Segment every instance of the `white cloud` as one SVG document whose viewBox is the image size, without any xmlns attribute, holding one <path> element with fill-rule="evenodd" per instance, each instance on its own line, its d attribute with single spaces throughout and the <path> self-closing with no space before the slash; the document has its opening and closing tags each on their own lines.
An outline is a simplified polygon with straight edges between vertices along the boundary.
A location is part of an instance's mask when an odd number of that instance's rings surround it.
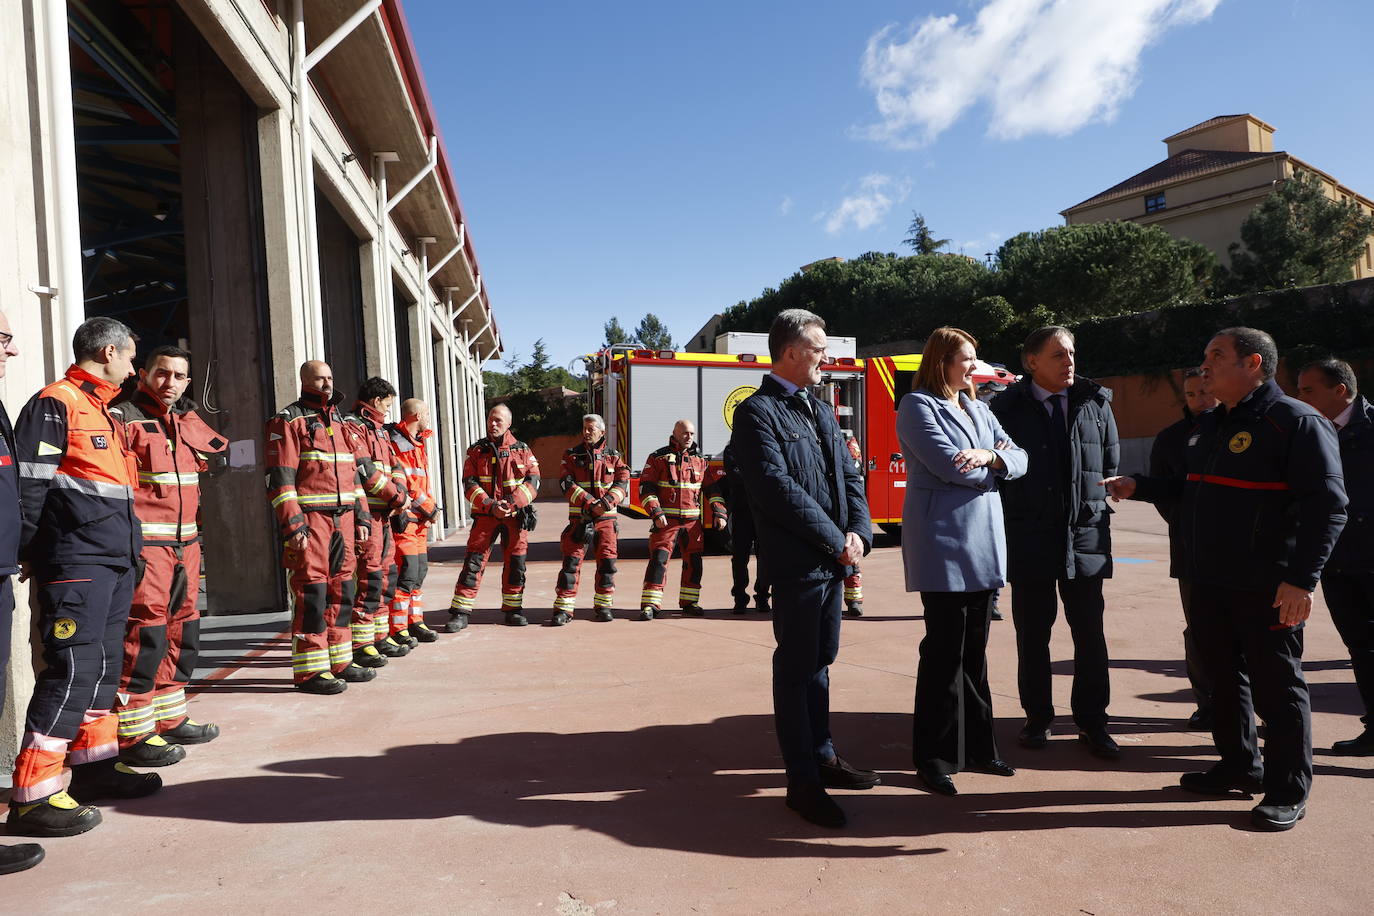
<svg viewBox="0 0 1374 916">
<path fill-rule="evenodd" d="M 865 137 L 905 149 L 932 141 L 978 102 L 990 106 L 989 135 L 1011 140 L 1035 133 L 1066 135 L 1094 120 L 1110 120 L 1137 86 L 1142 51 L 1171 28 L 1208 19 L 1222 0 L 986 0 L 972 21 L 961 24 L 957 15 L 929 16 L 902 29 L 890 25 L 870 37 L 860 65 L 863 84 L 873 92 L 882 120 L 859 131 Z"/>
<path fill-rule="evenodd" d="M 786 215 L 792 211 L 795 202 L 789 194 L 783 198 L 779 207 L 781 214 Z"/>
<path fill-rule="evenodd" d="M 818 218 L 824 219 L 826 232 L 834 236 L 848 227 L 860 230 L 866 230 L 879 223 L 888 213 L 894 205 L 903 202 L 911 191 L 911 182 L 907 179 L 897 180 L 888 175 L 874 173 L 859 179 L 857 191 L 844 198 L 834 210 L 822 213 Z"/>
</svg>

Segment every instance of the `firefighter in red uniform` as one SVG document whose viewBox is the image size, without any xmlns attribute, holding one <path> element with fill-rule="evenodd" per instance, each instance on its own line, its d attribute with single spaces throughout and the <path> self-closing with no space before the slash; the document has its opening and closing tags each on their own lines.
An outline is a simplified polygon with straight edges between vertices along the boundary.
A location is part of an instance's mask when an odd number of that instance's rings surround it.
<svg viewBox="0 0 1374 916">
<path fill-rule="evenodd" d="M 174 764 L 186 756 L 182 745 L 205 743 L 219 736 L 217 725 L 196 723 L 188 718 L 185 690 L 198 658 L 200 617 L 197 605 L 201 565 L 201 550 L 198 525 L 200 499 L 199 472 L 208 469 L 208 456 L 223 454 L 228 442 L 209 428 L 183 396 L 190 382 L 190 353 L 178 347 L 162 346 L 150 352 L 132 396 L 115 402 L 110 412 L 123 423 L 130 449 L 139 467 L 134 506 L 144 539 L 136 585 L 124 641 L 123 665 L 115 706 L 119 724 L 120 759 L 132 765 L 159 766 Z"/>
<path fill-rule="evenodd" d="M 684 614 L 701 617 L 704 613 L 699 603 L 704 544 L 703 505 L 709 506 L 713 527 L 723 530 L 727 520 L 725 503 L 718 490 L 718 481 L 695 445 L 696 429 L 691 421 L 683 419 L 676 422 L 668 445 L 650 454 L 640 478 L 640 497 L 653 522 L 649 542 L 649 558 L 642 590 L 640 620 L 650 620 L 661 613 L 667 565 L 679 540 L 682 544 L 682 568 L 679 591 L 679 604 Z"/>
<path fill-rule="evenodd" d="M 559 483 L 569 502 L 569 522 L 561 537 L 563 564 L 557 582 L 552 624 L 562 626 L 573 616 L 582 560 L 595 539 L 596 572 L 594 605 L 596 620 L 611 622 L 616 568 L 618 526 L 615 507 L 628 496 L 629 468 L 617 451 L 606 447 L 604 418 L 594 413 L 583 416 L 583 443 L 565 451 Z"/>
<path fill-rule="evenodd" d="M 352 610 L 351 631 L 354 662 L 364 668 L 384 667 L 388 658 L 406 654 L 410 650 L 391 638 L 389 622 L 390 608 L 381 603 L 389 587 L 394 591 L 397 573 L 391 517 L 406 506 L 408 492 L 404 471 L 396 461 L 389 434 L 385 427 L 385 417 L 396 397 L 395 388 L 385 379 L 371 377 L 362 384 L 353 411 L 344 417 L 359 437 L 362 450 L 360 473 L 372 483 L 364 489 L 371 518 L 370 535 L 357 563 L 356 593 Z"/>
<path fill-rule="evenodd" d="M 522 613 L 528 531 L 533 529 L 535 519 L 533 506 L 540 484 L 538 461 L 525 443 L 516 440 L 509 431 L 512 415 L 506 405 L 495 405 L 487 415 L 488 436 L 475 442 L 467 451 L 463 472 L 464 495 L 472 506 L 473 522 L 467 546 L 465 563 L 456 585 L 450 610 L 457 628 L 461 629 L 472 609 L 495 533 L 501 530 L 504 539 L 503 554 L 502 610 L 507 625 L 524 626 L 529 622 Z"/>
<path fill-rule="evenodd" d="M 327 695 L 341 693 L 349 682 L 372 680 L 377 672 L 353 662 L 349 624 L 355 595 L 355 553 L 369 538 L 370 523 L 358 461 L 360 438 L 342 419 L 329 365 L 314 359 L 301 365 L 301 397 L 268 420 L 266 454 L 268 494 L 283 542 L 283 565 L 290 570 L 290 585 L 294 599 L 292 660 L 294 686 L 304 692 Z"/>
<path fill-rule="evenodd" d="M 863 612 L 862 572 L 857 563 L 852 567 L 853 573 L 844 579 L 844 598 L 845 606 L 844 615 L 853 618 L 861 617 Z M 856 468 L 862 477 L 863 471 L 863 461 L 861 449 L 851 429 L 842 429 L 847 448 Z"/>
<path fill-rule="evenodd" d="M 431 492 L 426 442 L 432 435 L 429 407 L 423 401 L 411 398 L 402 403 L 402 422 L 388 427 L 393 451 L 404 474 L 411 501 L 406 511 L 398 516 L 395 555 L 398 571 L 394 592 L 390 600 L 390 632 L 393 639 L 412 649 L 421 642 L 435 642 L 437 633 L 423 622 L 423 585 L 427 575 L 428 527 L 438 514 L 438 505 Z"/>
<path fill-rule="evenodd" d="M 74 362 L 63 378 L 38 392 L 23 409 L 15 429 L 22 517 L 19 555 L 35 586 L 46 667 L 40 672 L 28 707 L 21 751 L 15 765 L 8 823 L 12 835 L 71 836 L 90 830 L 101 822 L 99 810 L 85 803 L 102 797 L 129 798 L 150 794 L 161 787 L 160 776 L 137 773 L 118 761 L 117 719 L 112 709 L 119 678 L 124 633 L 133 593 L 141 537 L 133 507 L 135 472 L 120 425 L 106 407 L 132 371 L 135 341 L 127 325 L 99 316 L 82 323 L 73 337 Z M 72 766 L 72 780 L 64 792 L 62 782 L 64 763 Z"/>
</svg>

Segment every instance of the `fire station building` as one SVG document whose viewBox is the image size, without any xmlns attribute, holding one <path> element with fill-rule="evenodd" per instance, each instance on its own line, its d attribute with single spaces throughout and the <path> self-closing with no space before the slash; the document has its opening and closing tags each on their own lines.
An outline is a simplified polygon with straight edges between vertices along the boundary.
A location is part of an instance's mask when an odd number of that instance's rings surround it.
<svg viewBox="0 0 1374 916">
<path fill-rule="evenodd" d="M 140 335 L 140 354 L 159 344 L 179 344 L 193 353 L 191 394 L 207 421 L 231 442 L 229 472 L 204 482 L 205 611 L 207 615 L 285 610 L 285 591 L 264 484 L 263 429 L 265 418 L 297 397 L 299 363 L 327 359 L 348 407 L 362 379 L 375 374 L 430 404 L 437 426 L 429 470 L 442 506 L 441 534 L 465 524 L 459 479 L 464 446 L 482 434 L 482 363 L 500 351 L 501 342 L 446 149 L 399 0 L 0 0 L 7 28 L 0 31 L 1 300 L 22 355 L 10 361 L 0 392 L 13 418 L 31 395 L 69 366 L 71 334 L 87 316 L 116 316 Z M 8 700 L 0 715 L 0 773 L 8 773 L 32 682 L 27 591 L 19 584 Z"/>
</svg>

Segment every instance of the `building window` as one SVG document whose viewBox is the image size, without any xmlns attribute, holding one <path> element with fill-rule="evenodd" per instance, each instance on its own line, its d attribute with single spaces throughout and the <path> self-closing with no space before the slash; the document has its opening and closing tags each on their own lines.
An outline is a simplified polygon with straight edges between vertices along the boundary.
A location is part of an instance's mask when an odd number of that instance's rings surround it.
<svg viewBox="0 0 1374 916">
<path fill-rule="evenodd" d="M 1145 209 L 1146 213 L 1156 212 L 1167 208 L 1165 194 L 1162 192 L 1157 194 L 1152 195 L 1145 197 Z"/>
</svg>

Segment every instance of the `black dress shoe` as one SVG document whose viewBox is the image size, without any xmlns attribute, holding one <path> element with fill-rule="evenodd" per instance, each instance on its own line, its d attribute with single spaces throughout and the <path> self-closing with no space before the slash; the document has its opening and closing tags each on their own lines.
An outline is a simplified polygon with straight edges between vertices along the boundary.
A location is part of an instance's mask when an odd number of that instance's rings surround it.
<svg viewBox="0 0 1374 916">
<path fill-rule="evenodd" d="M 1236 776 L 1214 768 L 1204 772 L 1191 772 L 1183 774 L 1179 783 L 1183 789 L 1200 794 L 1213 795 L 1229 795 L 1235 792 L 1252 795 L 1259 794 L 1263 791 L 1262 777 L 1248 775 Z"/>
<path fill-rule="evenodd" d="M 756 599 L 756 611 L 760 613 L 771 613 L 770 599 L 765 598 L 761 599 Z"/>
<path fill-rule="evenodd" d="M 1050 735 L 1050 723 L 1045 721 L 1028 719 L 1018 734 L 1018 743 L 1023 747 L 1029 749 L 1041 749 L 1047 745 Z"/>
<path fill-rule="evenodd" d="M 795 787 L 789 786 L 787 791 L 786 802 L 787 807 L 795 811 L 804 819 L 819 826 L 831 828 L 839 828 L 846 825 L 847 819 L 843 811 L 826 793 L 820 786 Z"/>
<path fill-rule="evenodd" d="M 986 761 L 969 761 L 965 767 L 965 771 L 1008 777 L 1014 776 L 1016 772 L 1012 766 L 1000 758 L 994 758 Z"/>
<path fill-rule="evenodd" d="M 1192 713 L 1187 721 L 1188 728 L 1191 730 L 1204 731 L 1211 731 L 1213 724 L 1213 715 L 1210 709 L 1199 708 Z"/>
<path fill-rule="evenodd" d="M 1367 728 L 1362 734 L 1352 739 L 1334 742 L 1331 749 L 1330 753 L 1339 756 L 1374 756 L 1374 732 Z"/>
<path fill-rule="evenodd" d="M 1078 740 L 1087 745 L 1093 755 L 1102 759 L 1114 760 L 1120 758 L 1121 750 L 1116 741 L 1109 735 L 1104 727 L 1097 727 L 1078 731 Z"/>
<path fill-rule="evenodd" d="M 832 762 L 820 762 L 819 766 L 823 787 L 833 789 L 862 790 L 870 789 L 882 783 L 880 775 L 874 771 L 855 768 L 838 755 Z"/>
<path fill-rule="evenodd" d="M 922 783 L 932 792 L 945 796 L 955 796 L 959 793 L 950 776 L 927 768 L 918 768 L 918 776 Z"/>
<path fill-rule="evenodd" d="M 1301 803 L 1294 805 L 1279 805 L 1263 803 L 1252 809 L 1252 822 L 1258 829 L 1266 831 L 1285 831 L 1290 829 L 1305 816 L 1305 804 Z"/>
<path fill-rule="evenodd" d="M 990 620 L 995 621 L 1003 621 L 1005 618 L 995 603 L 990 610 Z"/>
<path fill-rule="evenodd" d="M 18 844 L 11 846 L 0 846 L 0 874 L 7 874 L 16 873 L 33 867 L 44 859 L 44 849 L 39 844 Z"/>
<path fill-rule="evenodd" d="M 732 614 L 737 615 L 745 615 L 748 610 L 748 602 L 743 603 L 736 603 L 732 610 Z"/>
</svg>

